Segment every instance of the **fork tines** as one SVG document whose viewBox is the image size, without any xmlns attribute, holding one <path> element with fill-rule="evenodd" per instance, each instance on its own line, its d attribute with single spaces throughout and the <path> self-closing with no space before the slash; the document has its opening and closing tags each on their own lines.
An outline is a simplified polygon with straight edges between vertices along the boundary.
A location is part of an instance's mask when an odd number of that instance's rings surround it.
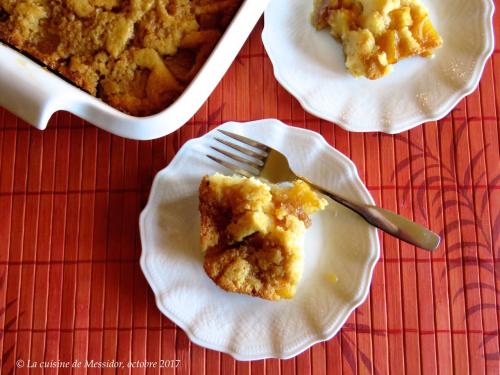
<svg viewBox="0 0 500 375">
<path fill-rule="evenodd" d="M 254 140 L 234 133 L 223 130 L 217 130 L 221 133 L 239 142 L 244 145 L 239 145 L 230 141 L 217 137 L 213 138 L 218 142 L 240 153 L 240 155 L 234 153 L 214 146 L 210 146 L 213 150 L 242 165 L 242 167 L 230 162 L 211 155 L 206 155 L 207 157 L 235 173 L 248 177 L 258 174 L 262 168 L 268 155 L 269 148 L 266 146 Z"/>
<path fill-rule="evenodd" d="M 247 145 L 254 147 L 263 151 L 267 153 L 269 149 L 267 146 L 254 140 L 241 135 L 224 130 L 220 129 L 218 129 L 218 131 L 227 136 Z"/>
</svg>

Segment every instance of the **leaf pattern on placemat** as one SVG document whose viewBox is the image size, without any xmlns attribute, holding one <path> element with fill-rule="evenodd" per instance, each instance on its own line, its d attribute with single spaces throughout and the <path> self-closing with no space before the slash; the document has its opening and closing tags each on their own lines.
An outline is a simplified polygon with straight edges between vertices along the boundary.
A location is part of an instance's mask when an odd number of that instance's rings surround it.
<svg viewBox="0 0 500 375">
<path fill-rule="evenodd" d="M 490 212 L 493 224 L 490 237 L 488 226 L 481 217 L 486 209 L 492 194 L 499 194 L 490 188 L 500 182 L 500 168 L 494 171 L 490 171 L 494 176 L 486 185 L 480 188 L 480 182 L 488 178 L 485 170 L 474 177 L 481 160 L 485 160 L 485 152 L 491 144 L 487 144 L 481 149 L 472 154 L 467 166 L 461 171 L 442 164 L 438 152 L 426 146 L 425 151 L 421 147 L 402 135 L 395 135 L 396 141 L 403 142 L 412 150 L 418 151 L 398 162 L 392 179 L 396 180 L 397 175 L 411 167 L 417 161 L 424 161 L 425 166 L 411 171 L 411 179 L 403 187 L 403 204 L 408 200 L 413 186 L 417 208 L 423 217 L 427 217 L 425 197 L 425 193 L 430 194 L 434 189 L 435 193 L 429 203 L 436 218 L 442 217 L 448 209 L 455 209 L 466 214 L 459 215 L 458 219 L 450 221 L 438 232 L 442 237 L 449 234 L 467 227 L 475 227 L 477 232 L 476 238 L 466 238 L 460 237 L 459 241 L 447 244 L 447 266 L 441 275 L 442 279 L 449 272 L 463 272 L 465 266 L 474 265 L 483 270 L 492 274 L 496 283 L 500 283 L 500 273 L 499 264 L 495 261 L 500 255 L 500 212 Z M 448 154 L 451 165 L 456 165 L 457 156 L 464 144 L 467 145 L 468 140 L 463 136 L 471 118 L 458 124 L 454 134 L 454 141 L 449 145 Z M 456 303 L 458 298 L 467 292 L 476 289 L 480 289 L 482 293 L 493 293 L 500 299 L 500 293 L 494 284 L 483 282 L 470 282 L 450 293 L 453 297 L 452 303 Z M 487 309 L 500 311 L 499 307 L 495 304 L 487 303 L 480 303 L 466 308 L 464 320 Z M 484 356 L 485 360 L 500 360 L 500 351 L 490 351 L 486 348 Z M 486 347 L 496 336 L 485 332 L 481 348 Z M 447 183 L 451 186 L 442 186 Z"/>
<path fill-rule="evenodd" d="M 339 334 L 335 338 L 335 340 L 340 340 L 342 350 L 342 354 L 349 366 L 350 370 L 354 373 L 364 372 L 357 368 L 356 354 L 359 358 L 365 369 L 367 371 L 376 375 L 380 375 L 380 372 L 373 363 L 371 357 L 371 353 L 365 353 L 357 347 L 356 343 L 349 337 L 348 332 L 354 332 L 373 335 L 385 336 L 385 332 L 377 332 L 372 330 L 370 326 L 362 324 L 345 323 Z"/>
<path fill-rule="evenodd" d="M 1 369 L 1 373 L 11 374 L 14 373 L 14 359 L 15 343 L 11 345 L 3 348 L 0 367 Z M 22 311 L 20 314 L 13 317 L 7 322 L 5 322 L 3 328 L 0 332 L 0 338 L 3 339 L 5 332 L 13 328 L 15 325 L 19 316 L 22 315 Z M 4 306 L 0 308 L 0 317 L 3 317 L 9 309 L 17 303 L 17 298 L 9 302 Z M 3 290 L 5 288 L 6 280 L 6 272 L 0 277 L 0 290 Z"/>
</svg>

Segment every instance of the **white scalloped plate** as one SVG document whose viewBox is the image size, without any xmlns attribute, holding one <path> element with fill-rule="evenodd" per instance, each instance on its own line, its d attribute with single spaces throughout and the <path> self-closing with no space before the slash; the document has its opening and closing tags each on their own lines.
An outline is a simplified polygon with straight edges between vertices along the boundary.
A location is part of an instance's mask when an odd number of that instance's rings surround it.
<svg viewBox="0 0 500 375">
<path fill-rule="evenodd" d="M 276 302 L 226 292 L 218 288 L 206 275 L 203 269 L 203 258 L 199 246 L 198 186 L 202 175 L 218 172 L 229 173 L 203 155 L 212 152 L 208 145 L 215 144 L 213 131 L 202 137 L 189 141 L 182 148 L 168 167 L 158 173 L 154 181 L 149 201 L 140 218 L 140 229 L 142 245 L 141 267 L 156 297 L 157 305 L 161 312 L 183 329 L 194 343 L 212 349 L 228 353 L 240 361 L 273 357 L 288 358 L 298 354 L 317 342 L 328 339 L 337 333 L 352 311 L 363 302 L 368 294 L 374 266 L 379 258 L 379 244 L 376 230 L 351 211 L 331 202 L 329 208 L 313 217 L 313 224 L 306 234 L 304 274 L 294 299 Z M 359 178 L 354 163 L 328 145 L 322 137 L 314 132 L 290 127 L 276 120 L 262 120 L 249 123 L 227 123 L 220 127 L 267 143 L 288 155 L 295 169 L 318 183 L 359 202 L 373 203 L 371 196 Z M 332 273 L 339 280 L 334 283 L 327 280 Z"/>
<path fill-rule="evenodd" d="M 265 48 L 273 64 L 276 78 L 287 91 L 297 98 L 305 110 L 323 119 L 334 122 L 351 131 L 380 131 L 388 133 L 398 133 L 428 121 L 434 121 L 447 115 L 461 99 L 472 92 L 478 85 L 484 66 L 494 47 L 494 36 L 492 22 L 494 7 L 492 0 L 421 0 L 430 11 L 431 19 L 445 41 L 443 47 L 437 50 L 434 59 L 426 59 L 418 57 L 407 59 L 395 65 L 391 74 L 376 81 L 361 78 L 355 79 L 346 71 L 341 45 L 332 38 L 327 31 L 316 31 L 309 21 L 313 0 L 273 0 L 265 12 L 265 26 L 262 36 Z"/>
</svg>

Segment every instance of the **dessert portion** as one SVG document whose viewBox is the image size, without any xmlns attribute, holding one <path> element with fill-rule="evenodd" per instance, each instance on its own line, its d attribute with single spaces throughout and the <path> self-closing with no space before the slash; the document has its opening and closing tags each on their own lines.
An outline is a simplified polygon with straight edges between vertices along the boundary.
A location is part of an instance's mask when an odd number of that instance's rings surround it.
<svg viewBox="0 0 500 375">
<path fill-rule="evenodd" d="M 0 39 L 37 59 L 45 65 L 61 74 L 86 91 L 122 111 L 139 116 L 151 115 L 164 109 L 179 96 L 201 67 L 243 0 L 19 0 L 0 0 Z"/>
<path fill-rule="evenodd" d="M 312 18 L 312 23 L 318 30 L 329 29 L 332 36 L 342 42 L 346 60 L 345 63 L 347 68 L 354 77 L 363 76 L 373 80 L 380 78 L 388 74 L 393 69 L 391 65 L 407 57 L 416 56 L 431 57 L 434 49 L 441 47 L 442 39 L 430 20 L 428 10 L 417 0 L 314 0 L 314 7 Z"/>
<path fill-rule="evenodd" d="M 207 274 L 218 286 L 227 291 L 251 295 L 270 300 L 288 299 L 293 297 L 302 274 L 303 262 L 302 246 L 305 230 L 312 224 L 309 215 L 326 207 L 327 201 L 316 194 L 305 182 L 298 180 L 287 186 L 270 185 L 258 179 L 217 174 L 202 178 L 199 189 L 199 208 L 201 216 L 201 247 L 205 254 L 204 267 Z"/>
</svg>

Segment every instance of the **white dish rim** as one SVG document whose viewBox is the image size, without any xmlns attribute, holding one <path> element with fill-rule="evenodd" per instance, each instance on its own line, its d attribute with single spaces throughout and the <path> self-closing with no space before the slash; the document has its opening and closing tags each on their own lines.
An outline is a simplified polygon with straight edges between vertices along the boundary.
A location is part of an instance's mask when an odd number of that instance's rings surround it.
<svg viewBox="0 0 500 375">
<path fill-rule="evenodd" d="M 45 68 L 39 63 L 0 41 L 0 94 L 0 106 L 12 112 L 28 123 L 41 130 L 46 128 L 51 117 L 56 112 L 62 110 L 72 113 L 102 129 L 125 138 L 140 140 L 151 140 L 170 134 L 181 127 L 191 119 L 207 99 L 227 71 L 264 11 L 270 0 L 255 1 L 251 0 L 244 0 L 227 29 L 200 71 L 177 100 L 159 113 L 145 117 L 138 117 L 129 115 L 116 109 L 72 84 Z"/>
</svg>

